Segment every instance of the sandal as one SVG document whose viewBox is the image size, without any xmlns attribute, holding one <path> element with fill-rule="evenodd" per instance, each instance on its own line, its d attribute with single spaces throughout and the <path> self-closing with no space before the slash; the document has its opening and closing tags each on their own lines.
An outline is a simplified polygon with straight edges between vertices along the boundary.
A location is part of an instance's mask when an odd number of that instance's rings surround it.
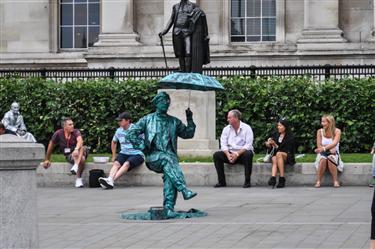
<svg viewBox="0 0 375 249">
<path fill-rule="evenodd" d="M 339 182 L 337 181 L 335 181 L 333 185 L 333 187 L 337 188 L 341 187 Z"/>
<path fill-rule="evenodd" d="M 316 188 L 320 188 L 321 185 L 319 184 L 321 184 L 320 181 L 317 181 L 315 185 L 313 186 Z"/>
</svg>

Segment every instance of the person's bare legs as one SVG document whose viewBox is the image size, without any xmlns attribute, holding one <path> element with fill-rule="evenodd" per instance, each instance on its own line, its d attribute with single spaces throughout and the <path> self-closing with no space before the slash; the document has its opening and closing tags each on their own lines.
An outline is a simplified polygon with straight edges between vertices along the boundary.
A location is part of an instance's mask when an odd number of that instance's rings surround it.
<svg viewBox="0 0 375 249">
<path fill-rule="evenodd" d="M 277 162 L 277 166 L 279 170 L 280 177 L 284 177 L 284 164 L 285 164 L 284 162 L 286 161 L 287 155 L 285 152 L 277 152 L 276 157 Z"/>
<path fill-rule="evenodd" d="M 277 161 L 276 156 L 273 156 L 271 157 L 272 163 L 271 176 L 268 182 L 268 184 L 270 187 L 271 185 L 273 189 L 274 188 L 276 184 L 277 167 Z"/>
<path fill-rule="evenodd" d="M 107 177 L 99 177 L 99 179 L 98 180 L 102 188 L 107 189 L 113 189 L 114 187 L 114 182 L 118 177 L 116 179 L 116 176 L 121 168 L 121 167 L 120 163 L 116 160 L 117 161 L 114 161 L 109 173 L 109 176 Z"/>
<path fill-rule="evenodd" d="M 79 149 L 78 155 L 73 155 L 73 157 L 74 163 L 78 165 L 78 166 L 77 175 L 76 173 L 77 178 L 81 178 L 82 173 L 84 169 L 86 159 L 84 155 L 83 155 L 85 148 L 83 147 Z"/>
<path fill-rule="evenodd" d="M 327 159 L 322 158 L 319 163 L 319 165 L 317 171 L 317 178 L 316 182 L 315 187 L 319 188 L 321 184 L 321 180 L 327 167 Z"/>
<path fill-rule="evenodd" d="M 113 177 L 114 181 L 121 177 L 124 174 L 128 171 L 130 165 L 128 161 L 126 161 L 122 166 L 122 168 L 121 166 Z"/>
<path fill-rule="evenodd" d="M 119 162 L 117 161 L 116 160 L 113 164 L 109 174 L 109 178 L 110 176 L 113 180 L 114 179 L 116 174 L 120 168 L 121 166 Z"/>
<path fill-rule="evenodd" d="M 77 178 L 81 178 L 82 173 L 84 169 L 85 165 L 86 158 L 83 156 L 80 161 L 78 165 Z"/>
<path fill-rule="evenodd" d="M 338 174 L 337 170 L 337 166 L 330 161 L 328 159 L 328 167 L 330 172 L 332 176 L 333 184 L 334 187 L 340 187 L 340 185 L 337 179 L 337 174 Z"/>
<path fill-rule="evenodd" d="M 375 240 L 371 240 L 370 245 L 370 249 L 375 249 Z"/>
<path fill-rule="evenodd" d="M 276 156 L 273 156 L 272 159 L 272 168 L 271 175 L 272 177 L 276 177 L 277 171 L 277 160 Z"/>
</svg>

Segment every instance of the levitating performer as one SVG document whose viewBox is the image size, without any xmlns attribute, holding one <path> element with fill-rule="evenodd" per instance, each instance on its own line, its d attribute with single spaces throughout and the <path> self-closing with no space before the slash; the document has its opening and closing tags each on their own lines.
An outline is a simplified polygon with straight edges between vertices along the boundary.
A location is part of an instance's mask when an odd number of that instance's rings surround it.
<svg viewBox="0 0 375 249">
<path fill-rule="evenodd" d="M 167 218 L 172 218 L 176 216 L 174 209 L 178 192 L 181 192 L 185 201 L 192 198 L 198 194 L 193 192 L 186 187 L 184 176 L 179 164 L 177 153 L 177 138 L 180 137 L 185 139 L 193 137 L 195 132 L 195 125 L 192 118 L 192 113 L 190 109 L 186 109 L 187 126 L 182 123 L 182 121 L 175 117 L 167 114 L 170 103 L 170 98 L 168 94 L 164 92 L 160 92 L 153 98 L 152 103 L 156 108 L 156 112 L 147 115 L 142 118 L 134 125 L 130 128 L 127 135 L 127 139 L 133 144 L 134 148 L 143 150 L 146 157 L 146 164 L 149 169 L 158 173 L 163 173 L 164 191 L 164 198 L 163 207 Z M 138 136 L 143 133 L 144 135 L 144 141 Z"/>
</svg>

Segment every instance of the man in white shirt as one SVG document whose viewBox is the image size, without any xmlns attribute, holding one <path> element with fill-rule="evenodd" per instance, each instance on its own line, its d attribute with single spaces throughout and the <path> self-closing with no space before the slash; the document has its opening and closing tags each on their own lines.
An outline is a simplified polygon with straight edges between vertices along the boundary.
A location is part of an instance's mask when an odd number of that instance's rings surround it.
<svg viewBox="0 0 375 249">
<path fill-rule="evenodd" d="M 253 132 L 251 128 L 248 124 L 241 122 L 241 113 L 238 109 L 234 109 L 229 111 L 227 116 L 227 120 L 229 124 L 223 129 L 220 140 L 221 150 L 214 153 L 213 157 L 215 166 L 218 176 L 218 183 L 214 186 L 215 188 L 222 187 L 226 187 L 226 184 L 224 170 L 224 163 L 234 164 L 236 163 L 243 164 L 245 169 L 245 181 L 242 188 L 247 188 L 251 187 L 250 178 L 252 170 L 253 148 L 252 144 L 254 139 Z"/>
</svg>

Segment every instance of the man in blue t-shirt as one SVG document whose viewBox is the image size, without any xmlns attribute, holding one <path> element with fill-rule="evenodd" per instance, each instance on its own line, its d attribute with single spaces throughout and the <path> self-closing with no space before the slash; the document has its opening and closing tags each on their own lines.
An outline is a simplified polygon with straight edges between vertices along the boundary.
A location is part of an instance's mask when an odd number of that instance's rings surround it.
<svg viewBox="0 0 375 249">
<path fill-rule="evenodd" d="M 112 157 L 112 162 L 114 162 L 112 167 L 108 178 L 100 177 L 99 182 L 102 188 L 107 189 L 113 189 L 115 181 L 120 177 L 127 172 L 140 165 L 144 162 L 144 156 L 142 151 L 134 149 L 132 145 L 126 138 L 127 133 L 129 128 L 133 125 L 131 122 L 131 115 L 127 112 L 122 112 L 116 120 L 119 122 L 119 127 L 116 131 L 111 143 Z M 121 148 L 120 153 L 116 156 L 117 143 L 120 143 Z"/>
</svg>

